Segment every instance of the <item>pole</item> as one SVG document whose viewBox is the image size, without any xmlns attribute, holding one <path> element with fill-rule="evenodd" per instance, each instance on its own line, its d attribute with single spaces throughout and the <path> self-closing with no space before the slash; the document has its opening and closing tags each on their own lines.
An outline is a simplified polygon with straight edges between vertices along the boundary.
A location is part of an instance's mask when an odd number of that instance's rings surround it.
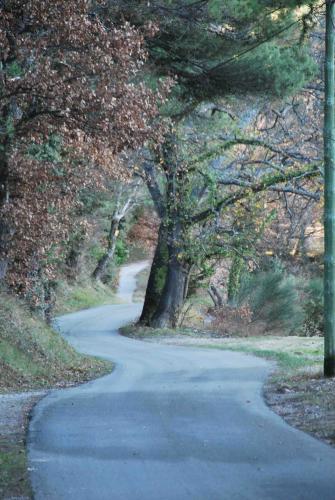
<svg viewBox="0 0 335 500">
<path fill-rule="evenodd" d="M 324 373 L 325 377 L 331 377 L 335 376 L 335 132 L 334 95 L 335 81 L 334 60 L 335 34 L 334 36 L 335 8 L 335 0 L 326 0 L 326 44 L 325 67 L 325 107 L 324 130 L 324 151 L 325 173 L 325 205 L 324 218 L 325 240 L 324 273 L 324 312 L 325 334 Z"/>
</svg>

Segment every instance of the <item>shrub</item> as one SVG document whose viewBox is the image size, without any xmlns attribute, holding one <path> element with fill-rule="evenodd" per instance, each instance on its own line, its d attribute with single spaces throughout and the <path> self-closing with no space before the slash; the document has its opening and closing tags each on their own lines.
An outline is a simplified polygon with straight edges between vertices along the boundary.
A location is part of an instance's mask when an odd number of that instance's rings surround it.
<svg viewBox="0 0 335 500">
<path fill-rule="evenodd" d="M 225 305 L 222 307 L 210 310 L 210 312 L 213 318 L 211 325 L 212 329 L 217 333 L 223 336 L 238 335 L 248 336 L 256 333 L 251 324 L 252 314 L 247 304 L 239 307 L 231 305 Z"/>
<path fill-rule="evenodd" d="M 292 275 L 287 274 L 280 264 L 275 263 L 272 270 L 264 271 L 259 271 L 246 276 L 242 279 L 241 286 L 237 299 L 237 305 L 248 304 L 252 313 L 252 321 L 260 321 L 265 323 L 269 329 L 280 329 L 286 333 L 290 333 L 301 329 L 305 315 L 303 306 L 300 299 L 298 280 Z"/>
</svg>

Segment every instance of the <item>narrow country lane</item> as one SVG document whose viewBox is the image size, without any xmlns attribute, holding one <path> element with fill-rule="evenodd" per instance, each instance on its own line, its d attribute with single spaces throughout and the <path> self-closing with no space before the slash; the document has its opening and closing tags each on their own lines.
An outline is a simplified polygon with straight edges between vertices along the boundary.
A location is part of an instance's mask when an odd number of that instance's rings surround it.
<svg viewBox="0 0 335 500">
<path fill-rule="evenodd" d="M 136 341 L 118 336 L 117 329 L 139 316 L 141 305 L 130 302 L 135 284 L 135 276 L 147 264 L 139 263 L 122 268 L 120 284 L 120 297 L 129 303 L 95 308 L 59 318 L 58 324 L 66 339 L 82 352 L 105 357 L 114 361 L 117 366 L 112 374 L 79 387 L 53 392 L 37 405 L 30 425 L 29 442 L 29 456 L 33 487 L 36 500 L 284 500 L 335 500 L 335 450 L 307 435 L 290 427 L 267 408 L 261 397 L 262 385 L 271 367 L 269 363 L 257 358 L 237 353 L 191 348 L 158 345 Z"/>
</svg>

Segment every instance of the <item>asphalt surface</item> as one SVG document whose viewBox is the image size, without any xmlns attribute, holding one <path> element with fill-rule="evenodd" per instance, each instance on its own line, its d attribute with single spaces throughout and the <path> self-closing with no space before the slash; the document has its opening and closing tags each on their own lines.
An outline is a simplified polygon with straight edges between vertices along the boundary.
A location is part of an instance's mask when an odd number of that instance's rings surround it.
<svg viewBox="0 0 335 500">
<path fill-rule="evenodd" d="M 261 396 L 262 385 L 272 366 L 263 360 L 237 353 L 145 343 L 121 337 L 116 330 L 137 317 L 141 308 L 137 303 L 95 308 L 59 318 L 58 323 L 64 336 L 80 351 L 105 357 L 117 362 L 113 374 L 79 387 L 53 392 L 37 405 L 30 425 L 29 442 L 29 457 L 35 500 L 185 500 L 335 500 L 335 450 L 307 435 L 290 427 L 267 408 Z M 124 269 L 120 285 L 123 299 L 130 299 L 134 284 L 134 277 L 143 264 Z"/>
</svg>

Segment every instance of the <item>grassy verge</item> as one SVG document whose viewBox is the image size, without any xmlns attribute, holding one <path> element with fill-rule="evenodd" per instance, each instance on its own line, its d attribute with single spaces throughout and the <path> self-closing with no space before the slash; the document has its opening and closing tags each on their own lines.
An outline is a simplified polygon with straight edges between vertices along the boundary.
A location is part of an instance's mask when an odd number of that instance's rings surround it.
<svg viewBox="0 0 335 500">
<path fill-rule="evenodd" d="M 25 446 L 26 436 L 26 429 L 28 425 L 30 412 L 35 403 L 38 401 L 43 393 L 30 393 L 0 397 L 1 416 L 0 425 L 0 498 L 9 499 L 16 499 L 24 500 L 32 497 Z"/>
<path fill-rule="evenodd" d="M 28 390 L 53 386 L 57 384 L 68 384 L 90 379 L 110 370 L 112 366 L 108 362 L 79 354 L 57 333 L 38 318 L 32 315 L 25 306 L 6 294 L 1 294 L 0 317 L 0 367 L 1 371 L 0 392 L 11 392 L 21 390 Z"/>
<path fill-rule="evenodd" d="M 267 359 L 276 361 L 278 368 L 275 377 L 281 377 L 294 376 L 300 373 L 316 373 L 320 372 L 322 367 L 323 341 L 321 338 L 286 337 L 268 337 L 236 338 L 221 339 L 220 344 L 203 344 L 202 347 L 216 348 L 243 352 Z"/>
<path fill-rule="evenodd" d="M 57 300 L 55 310 L 54 312 L 55 316 L 69 313 L 97 306 L 109 304 L 114 304 L 119 302 L 115 293 L 111 287 L 98 281 L 94 283 L 90 278 L 71 285 L 65 281 L 59 284 L 57 292 Z"/>
<path fill-rule="evenodd" d="M 175 329 L 167 328 L 153 328 L 131 324 L 120 329 L 120 333 L 130 338 L 153 341 L 161 341 L 177 339 L 198 338 L 204 338 L 202 339 L 210 338 L 206 332 L 194 330 L 193 328 L 187 327 L 179 328 Z"/>
<path fill-rule="evenodd" d="M 135 302 L 139 302 L 144 300 L 145 296 L 146 289 L 150 271 L 150 267 L 146 268 L 148 269 L 145 269 L 139 273 L 136 277 L 136 289 L 134 293 L 133 300 Z"/>
<path fill-rule="evenodd" d="M 57 288 L 57 297 L 56 306 L 53 314 L 57 316 L 90 308 L 103 305 L 116 304 L 120 303 L 116 292 L 119 276 L 120 267 L 111 264 L 110 268 L 110 282 L 106 284 L 99 281 L 92 280 L 90 274 L 82 272 L 80 277 L 76 281 L 72 283 L 66 280 L 60 281 Z M 144 269 L 137 277 L 137 287 L 134 296 L 135 303 L 144 299 L 150 269 Z M 143 250 L 135 248 L 131 255 L 127 260 L 127 264 L 141 260 L 145 260 L 147 257 Z"/>
<path fill-rule="evenodd" d="M 204 348 L 238 351 L 268 359 L 276 362 L 277 369 L 272 374 L 264 388 L 264 396 L 269 406 L 290 424 L 330 444 L 335 445 L 335 379 L 326 379 L 322 378 L 323 352 L 323 339 L 318 337 L 278 336 L 246 337 L 239 337 L 221 338 L 205 331 L 197 331 L 187 328 L 174 330 L 168 329 L 163 330 L 130 326 L 123 329 L 123 334 L 131 337 L 148 341 Z"/>
</svg>

